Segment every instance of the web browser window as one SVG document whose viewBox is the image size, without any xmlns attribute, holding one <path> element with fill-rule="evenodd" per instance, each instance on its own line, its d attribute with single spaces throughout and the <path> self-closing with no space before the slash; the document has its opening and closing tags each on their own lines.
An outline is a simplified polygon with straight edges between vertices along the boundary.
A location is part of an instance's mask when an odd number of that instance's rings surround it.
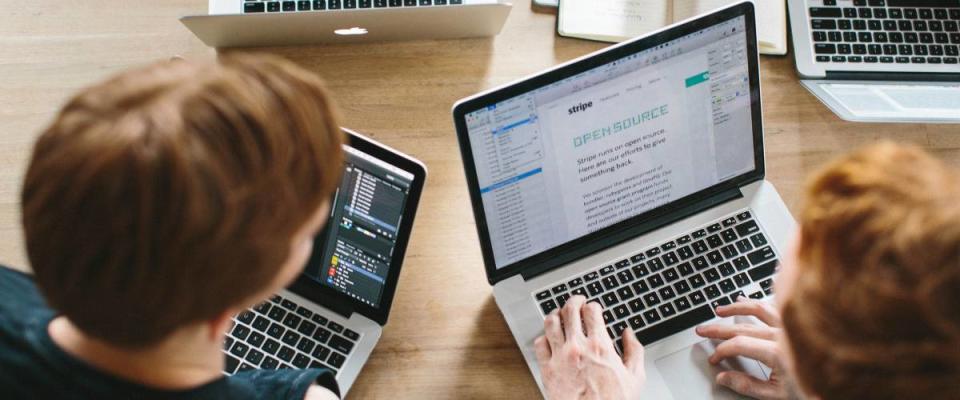
<svg viewBox="0 0 960 400">
<path fill-rule="evenodd" d="M 755 169 L 745 16 L 736 18 L 470 113 L 465 118 L 496 266 L 501 268 Z"/>
</svg>

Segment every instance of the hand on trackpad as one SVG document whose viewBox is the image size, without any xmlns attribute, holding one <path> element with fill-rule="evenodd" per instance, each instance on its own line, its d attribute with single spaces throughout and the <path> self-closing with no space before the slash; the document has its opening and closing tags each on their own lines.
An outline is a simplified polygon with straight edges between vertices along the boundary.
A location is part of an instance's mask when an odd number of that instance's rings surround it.
<svg viewBox="0 0 960 400">
<path fill-rule="evenodd" d="M 715 384 L 715 378 L 718 373 L 727 370 L 737 370 L 764 380 L 768 379 L 768 373 L 759 362 L 743 357 L 738 357 L 727 359 L 716 365 L 711 365 L 708 359 L 714 353 L 716 345 L 721 341 L 704 340 L 696 344 L 656 360 L 655 365 L 662 375 L 675 399 L 741 399 L 745 398 L 728 389 Z"/>
</svg>

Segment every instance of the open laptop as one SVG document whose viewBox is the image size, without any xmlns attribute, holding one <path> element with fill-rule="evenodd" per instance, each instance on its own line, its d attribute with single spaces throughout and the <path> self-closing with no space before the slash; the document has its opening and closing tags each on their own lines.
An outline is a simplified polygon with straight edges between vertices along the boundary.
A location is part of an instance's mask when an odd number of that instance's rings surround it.
<svg viewBox="0 0 960 400">
<path fill-rule="evenodd" d="M 346 129 L 350 144 L 345 145 L 346 163 L 341 183 L 332 200 L 329 222 L 315 240 L 313 253 L 303 272 L 293 284 L 270 299 L 236 316 L 234 326 L 225 341 L 226 375 L 251 369 L 306 368 L 325 367 L 335 371 L 342 395 L 349 390 L 379 339 L 388 317 L 427 170 L 420 162 Z"/>
<path fill-rule="evenodd" d="M 751 3 L 740 3 L 600 51 L 538 74 L 457 102 L 453 112 L 487 275 L 496 301 L 542 391 L 542 383 L 533 348 L 534 339 L 543 333 L 543 318 L 576 293 L 602 305 L 608 333 L 617 340 L 626 326 L 632 326 L 645 347 L 648 383 L 643 398 L 660 399 L 722 398 L 733 393 L 713 386 L 715 371 L 706 361 L 715 343 L 698 338 L 691 327 L 716 319 L 713 309 L 742 295 L 758 299 L 769 298 L 777 261 L 795 224 L 780 196 L 764 176 L 764 153 L 754 7 Z M 761 377 L 769 372 L 752 360 L 739 359 L 732 366 Z"/>
<path fill-rule="evenodd" d="M 925 122 L 960 123 L 960 0 L 788 0 L 797 70 L 803 79 L 802 84 L 841 118 L 852 121 L 873 122 Z"/>
<path fill-rule="evenodd" d="M 181 18 L 181 22 L 210 47 L 244 47 L 404 40 L 423 39 L 443 39 L 493 36 L 499 33 L 513 5 L 497 0 L 322 0 L 300 1 L 252 0 L 209 0 L 209 15 L 188 16 Z"/>
</svg>

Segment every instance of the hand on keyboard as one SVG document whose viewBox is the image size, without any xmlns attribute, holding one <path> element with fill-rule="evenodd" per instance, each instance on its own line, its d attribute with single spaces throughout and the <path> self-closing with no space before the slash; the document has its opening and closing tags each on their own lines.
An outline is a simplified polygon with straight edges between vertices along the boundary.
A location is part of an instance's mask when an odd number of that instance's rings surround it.
<svg viewBox="0 0 960 400">
<path fill-rule="evenodd" d="M 781 320 L 778 311 L 768 303 L 756 300 L 748 300 L 742 297 L 734 304 L 717 307 L 716 314 L 720 317 L 754 316 L 767 325 L 740 324 L 726 325 L 717 324 L 699 326 L 696 330 L 697 334 L 705 338 L 723 340 L 709 360 L 711 364 L 717 364 L 725 359 L 742 356 L 757 360 L 771 368 L 772 372 L 768 380 L 762 380 L 739 371 L 725 371 L 718 374 L 716 378 L 717 384 L 725 386 L 738 393 L 761 400 L 791 398 L 784 381 L 785 374 L 782 368 L 782 357 L 777 338 L 781 333 Z"/>
<path fill-rule="evenodd" d="M 535 339 L 535 350 L 547 395 L 550 400 L 567 399 L 637 399 L 646 379 L 643 358 L 643 347 L 629 326 L 622 332 L 624 351 L 623 360 L 616 351 L 613 342 L 607 333 L 600 306 L 594 303 L 587 303 L 583 296 L 571 296 L 561 310 L 550 313 L 545 320 L 545 335 Z"/>
</svg>

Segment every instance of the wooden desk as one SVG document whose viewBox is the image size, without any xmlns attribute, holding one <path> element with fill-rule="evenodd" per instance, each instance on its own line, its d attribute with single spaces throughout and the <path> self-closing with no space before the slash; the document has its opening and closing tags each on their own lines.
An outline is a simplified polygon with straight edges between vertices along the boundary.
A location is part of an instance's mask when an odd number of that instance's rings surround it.
<svg viewBox="0 0 960 400">
<path fill-rule="evenodd" d="M 381 341 L 350 394 L 356 398 L 537 398 L 538 391 L 493 300 L 484 273 L 450 113 L 453 101 L 489 87 L 498 85 L 603 47 L 597 43 L 557 38 L 554 34 L 554 15 L 532 12 L 528 0 L 518 0 L 501 35 L 493 39 L 283 48 L 265 50 L 294 60 L 326 78 L 343 110 L 344 124 L 423 160 L 431 169 L 392 315 Z M 18 198 L 22 177 L 35 137 L 70 93 L 122 69 L 175 55 L 198 59 L 216 56 L 175 20 L 181 15 L 206 12 L 205 0 L 174 0 L 123 2 L 96 0 L 80 2 L 40 1 L 25 5 L 3 0 L 5 12 L 0 15 L 0 262 L 27 269 L 20 230 Z M 791 58 L 762 58 L 768 177 L 778 188 L 792 210 L 796 210 L 804 176 L 826 160 L 848 149 L 882 139 L 916 143 L 933 151 L 954 165 L 960 164 L 960 128 L 956 125 L 893 125 L 844 123 L 798 85 Z"/>
</svg>

